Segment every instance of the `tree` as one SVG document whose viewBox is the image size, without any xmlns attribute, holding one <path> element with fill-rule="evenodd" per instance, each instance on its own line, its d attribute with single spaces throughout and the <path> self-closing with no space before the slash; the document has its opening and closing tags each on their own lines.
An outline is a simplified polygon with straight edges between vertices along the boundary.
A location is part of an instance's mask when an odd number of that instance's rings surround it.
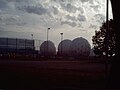
<svg viewBox="0 0 120 90">
<path fill-rule="evenodd" d="M 107 55 L 106 54 L 106 41 L 105 43 L 106 37 L 105 39 L 106 35 L 106 30 L 107 26 L 106 22 L 103 22 L 101 28 L 100 26 L 100 30 L 99 31 L 95 31 L 95 34 L 92 38 L 94 49 L 94 53 L 99 56 Z M 108 55 L 110 56 L 114 56 L 115 54 L 116 41 L 114 40 L 116 40 L 116 36 L 115 31 L 113 28 L 114 24 L 113 25 L 114 22 L 111 18 L 108 22 L 109 23 L 109 27 L 108 31 L 109 29 L 108 38 Z"/>
</svg>

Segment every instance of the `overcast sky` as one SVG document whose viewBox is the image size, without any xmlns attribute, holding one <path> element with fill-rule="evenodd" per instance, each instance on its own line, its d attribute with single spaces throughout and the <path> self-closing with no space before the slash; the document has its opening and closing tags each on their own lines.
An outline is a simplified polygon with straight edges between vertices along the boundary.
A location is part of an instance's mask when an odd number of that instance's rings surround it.
<svg viewBox="0 0 120 90">
<path fill-rule="evenodd" d="M 33 34 L 34 39 L 45 40 L 46 40 L 46 32 L 48 27 L 50 28 L 49 35 L 49 39 L 54 42 L 56 46 L 59 44 L 60 40 L 60 33 L 63 32 L 64 34 L 64 39 L 68 39 L 72 40 L 78 37 L 82 37 L 87 39 L 90 43 L 91 45 L 92 41 L 93 40 L 91 40 L 95 30 L 99 30 L 99 26 L 100 27 L 102 22 L 105 21 L 105 14 L 106 0 L 0 0 L 0 37 L 8 37 L 21 38 L 25 38 L 32 39 L 31 34 Z M 109 14 L 109 18 L 112 18 L 112 14 L 111 5 L 110 6 Z"/>
</svg>

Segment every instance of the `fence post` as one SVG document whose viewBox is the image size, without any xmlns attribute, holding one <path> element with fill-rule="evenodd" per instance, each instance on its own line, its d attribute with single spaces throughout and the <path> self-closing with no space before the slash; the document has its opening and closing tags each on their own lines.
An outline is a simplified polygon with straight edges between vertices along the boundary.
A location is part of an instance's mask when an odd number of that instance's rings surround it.
<svg viewBox="0 0 120 90">
<path fill-rule="evenodd" d="M 26 56 L 26 38 L 25 40 L 25 58 Z"/>
<path fill-rule="evenodd" d="M 15 57 L 15 59 L 18 52 L 17 49 L 17 37 L 16 39 L 16 48 Z"/>
<path fill-rule="evenodd" d="M 6 53 L 8 58 L 9 58 L 9 54 L 8 45 L 8 37 L 7 39 L 7 43 L 6 41 L 7 45 L 7 52 Z"/>
</svg>

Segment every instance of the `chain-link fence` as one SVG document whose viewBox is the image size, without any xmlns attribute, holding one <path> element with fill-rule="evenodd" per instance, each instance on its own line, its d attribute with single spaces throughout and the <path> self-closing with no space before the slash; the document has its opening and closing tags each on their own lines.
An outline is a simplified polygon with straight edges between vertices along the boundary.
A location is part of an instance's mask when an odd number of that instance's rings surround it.
<svg viewBox="0 0 120 90">
<path fill-rule="evenodd" d="M 31 39 L 33 40 L 28 39 L 24 39 L 12 38 L 0 38 L 0 57 L 10 58 L 13 57 L 13 58 L 20 57 L 27 57 L 25 56 L 30 57 L 34 57 L 38 55 L 40 50 L 39 51 L 40 45 L 41 45 L 43 41 L 41 40 Z"/>
</svg>

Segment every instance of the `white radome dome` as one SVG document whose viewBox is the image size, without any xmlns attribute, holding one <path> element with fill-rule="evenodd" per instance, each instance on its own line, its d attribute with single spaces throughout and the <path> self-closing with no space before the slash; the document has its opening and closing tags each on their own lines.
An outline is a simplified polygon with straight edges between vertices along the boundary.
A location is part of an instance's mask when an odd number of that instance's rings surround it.
<svg viewBox="0 0 120 90">
<path fill-rule="evenodd" d="M 70 54 L 70 46 L 72 41 L 67 39 L 62 41 L 61 41 L 58 46 L 58 55 L 67 56 L 71 55 Z"/>
<path fill-rule="evenodd" d="M 70 48 L 71 55 L 75 57 L 88 57 L 90 53 L 91 47 L 88 41 L 85 39 L 81 37 L 79 38 L 77 38 L 72 41 Z"/>
<path fill-rule="evenodd" d="M 45 41 L 41 44 L 40 49 L 41 56 L 42 55 L 47 56 L 51 56 L 56 55 L 56 49 L 54 43 L 51 41 Z"/>
</svg>

